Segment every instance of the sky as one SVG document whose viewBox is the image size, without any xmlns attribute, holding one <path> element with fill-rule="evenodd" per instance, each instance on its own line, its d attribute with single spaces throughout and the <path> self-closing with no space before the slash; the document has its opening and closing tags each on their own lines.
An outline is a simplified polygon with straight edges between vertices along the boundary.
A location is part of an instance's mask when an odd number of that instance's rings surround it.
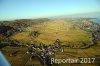
<svg viewBox="0 0 100 66">
<path fill-rule="evenodd" d="M 0 20 L 9 20 L 18 19 L 33 18 L 40 18 L 51 17 L 55 16 L 70 15 L 74 14 L 89 13 L 100 12 L 100 0 L 0 0 Z"/>
</svg>

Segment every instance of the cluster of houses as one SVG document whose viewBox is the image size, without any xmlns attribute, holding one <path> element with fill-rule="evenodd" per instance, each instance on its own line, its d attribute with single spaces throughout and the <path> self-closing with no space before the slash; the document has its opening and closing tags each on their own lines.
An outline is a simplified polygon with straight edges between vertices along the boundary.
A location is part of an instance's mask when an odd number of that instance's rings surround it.
<svg viewBox="0 0 100 66">
<path fill-rule="evenodd" d="M 51 58 L 55 56 L 55 52 L 60 52 L 58 51 L 63 52 L 63 47 L 61 45 L 61 41 L 59 39 L 55 39 L 57 40 L 51 45 L 48 45 L 48 46 L 42 43 L 41 42 L 38 46 L 34 44 L 32 44 L 28 45 L 28 49 L 26 53 L 27 54 L 31 54 L 31 58 L 33 61 L 36 56 L 42 65 L 46 64 L 47 66 L 51 66 Z M 11 52 L 9 56 L 16 56 L 17 53 L 20 52 L 19 50 L 17 51 Z M 12 45 L 13 42 L 8 44 L 10 45 L 8 46 L 18 47 L 22 46 L 20 45 L 17 46 L 16 44 Z"/>
<path fill-rule="evenodd" d="M 52 64 L 50 62 L 52 57 L 54 57 L 55 52 L 60 51 L 64 52 L 63 51 L 63 50 L 61 46 L 60 47 L 61 43 L 59 39 L 57 39 L 54 43 L 53 45 L 46 46 L 46 45 L 42 43 L 41 42 L 39 46 L 31 45 L 29 47 L 27 53 L 32 55 L 31 59 L 35 59 L 33 58 L 36 57 L 40 60 L 41 64 L 44 64 L 42 65 L 47 64 L 45 65 L 49 66 Z"/>
</svg>

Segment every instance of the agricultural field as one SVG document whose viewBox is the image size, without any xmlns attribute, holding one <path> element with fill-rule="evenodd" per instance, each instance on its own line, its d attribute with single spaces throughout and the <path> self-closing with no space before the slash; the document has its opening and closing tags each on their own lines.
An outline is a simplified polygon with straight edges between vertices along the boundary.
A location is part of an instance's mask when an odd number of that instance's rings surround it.
<svg viewBox="0 0 100 66">
<path fill-rule="evenodd" d="M 27 20 L 23 19 L 25 20 L 17 20 L 3 23 L 3 24 L 4 25 L 0 24 L 0 30 L 5 29 L 4 31 L 0 31 L 0 46 L 4 46 L 1 48 L 0 48 L 3 53 L 8 60 L 11 65 L 14 66 L 51 66 L 99 66 L 100 60 L 100 37 L 100 29 L 92 30 L 95 28 L 95 25 L 99 27 L 100 28 L 100 25 L 91 22 L 86 19 L 80 19 L 76 22 L 71 21 L 73 20 L 61 19 L 37 19 L 33 20 L 25 19 Z M 69 58 L 76 58 L 80 61 L 79 59 L 82 58 L 95 58 L 94 63 L 63 63 L 59 64 L 55 63 L 51 65 L 51 64 L 47 62 L 50 62 L 50 59 L 48 58 L 56 58 L 60 59 Z M 6 28 L 8 28 L 9 27 L 8 31 Z M 82 26 L 84 27 L 81 27 Z M 94 27 L 91 27 L 92 26 Z"/>
<path fill-rule="evenodd" d="M 26 42 L 31 41 L 35 42 L 34 41 L 34 36 L 33 38 L 28 35 L 33 31 L 39 31 L 39 33 L 40 33 L 38 37 L 35 38 L 35 40 L 43 43 L 49 45 L 50 44 L 54 44 L 52 43 L 56 40 L 54 39 L 60 39 L 63 45 L 64 44 L 70 44 L 68 43 L 73 44 L 83 45 L 82 44 L 82 42 L 87 42 L 85 43 L 91 44 L 92 42 L 92 38 L 91 34 L 90 34 L 85 31 L 80 29 L 81 28 L 76 27 L 75 28 L 71 22 L 69 22 L 62 20 L 53 20 L 55 21 L 47 22 L 42 24 L 36 25 L 30 26 L 32 27 L 27 27 L 25 30 L 25 32 L 18 33 L 10 37 L 15 39 L 18 40 L 22 40 Z"/>
</svg>

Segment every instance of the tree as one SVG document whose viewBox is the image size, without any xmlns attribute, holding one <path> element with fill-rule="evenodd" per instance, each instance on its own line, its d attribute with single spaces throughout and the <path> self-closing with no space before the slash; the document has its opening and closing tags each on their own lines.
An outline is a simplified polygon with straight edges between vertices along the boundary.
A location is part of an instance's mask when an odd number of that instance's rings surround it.
<svg viewBox="0 0 100 66">
<path fill-rule="evenodd" d="M 39 36 L 40 35 L 39 31 L 33 31 L 30 33 L 30 37 L 31 36 L 35 38 Z"/>
</svg>

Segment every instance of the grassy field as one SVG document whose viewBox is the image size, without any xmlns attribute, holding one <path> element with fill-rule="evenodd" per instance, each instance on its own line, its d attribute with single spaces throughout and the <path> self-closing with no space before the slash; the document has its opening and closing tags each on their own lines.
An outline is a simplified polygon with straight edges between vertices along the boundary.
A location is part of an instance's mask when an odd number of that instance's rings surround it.
<svg viewBox="0 0 100 66">
<path fill-rule="evenodd" d="M 92 38 L 91 34 L 90 34 L 85 31 L 80 29 L 81 28 L 75 27 L 74 28 L 73 23 L 62 20 L 56 20 L 49 22 L 45 22 L 42 24 L 34 25 L 30 27 L 27 27 L 25 32 L 23 32 L 16 34 L 10 38 L 13 38 L 17 40 L 23 40 L 24 42 L 28 42 L 36 40 L 36 41 L 41 42 L 47 45 L 52 44 L 53 44 L 56 39 L 60 39 L 63 45 L 64 44 L 70 44 L 68 43 L 73 44 L 82 45 L 82 42 L 89 44 L 91 44 L 92 40 L 91 42 Z M 33 39 L 29 36 L 29 33 L 33 31 L 39 31 L 40 33 L 40 34 L 37 38 Z"/>
<path fill-rule="evenodd" d="M 92 39 L 93 39 L 91 34 L 83 30 L 76 26 L 74 26 L 74 24 L 72 22 L 63 20 L 51 20 L 53 21 L 46 22 L 39 24 L 33 25 L 26 28 L 25 28 L 24 32 L 20 32 L 15 34 L 10 37 L 11 38 L 15 39 L 19 41 L 23 41 L 25 43 L 34 44 L 34 41 L 37 41 L 36 45 L 37 44 L 41 42 L 47 45 L 53 44 L 54 43 L 56 39 L 60 39 L 62 45 L 68 45 L 72 46 L 70 45 L 79 46 L 83 46 L 83 42 L 85 44 L 90 44 L 92 43 Z M 27 47 L 14 48 L 12 47 L 6 47 L 2 49 L 3 52 L 9 61 L 12 65 L 13 66 L 18 66 L 27 64 L 26 65 L 26 66 L 32 64 L 34 64 L 36 66 L 41 66 L 41 64 L 39 60 L 40 59 L 35 58 L 32 60 L 30 60 L 31 55 L 27 54 L 26 55 Z M 83 49 L 78 48 L 78 49 L 71 48 L 67 47 L 64 48 L 64 52 L 56 52 L 54 56 L 52 57 L 59 58 L 75 58 L 84 57 L 82 58 L 87 57 L 96 58 L 95 62 L 100 62 L 97 60 L 100 56 L 100 49 L 99 51 L 100 45 L 100 41 L 97 41 L 97 44 L 95 44 L 89 48 Z M 60 65 L 56 64 L 51 65 L 53 66 L 97 66 L 99 65 L 95 63 L 93 64 L 58 64 Z M 39 36 L 36 37 L 30 36 L 30 33 L 34 31 L 38 31 L 40 33 Z M 9 51 L 18 51 L 16 50 L 20 50 L 15 57 L 11 57 L 8 55 L 12 52 Z M 16 63 L 16 61 L 19 61 L 19 63 Z"/>
</svg>

